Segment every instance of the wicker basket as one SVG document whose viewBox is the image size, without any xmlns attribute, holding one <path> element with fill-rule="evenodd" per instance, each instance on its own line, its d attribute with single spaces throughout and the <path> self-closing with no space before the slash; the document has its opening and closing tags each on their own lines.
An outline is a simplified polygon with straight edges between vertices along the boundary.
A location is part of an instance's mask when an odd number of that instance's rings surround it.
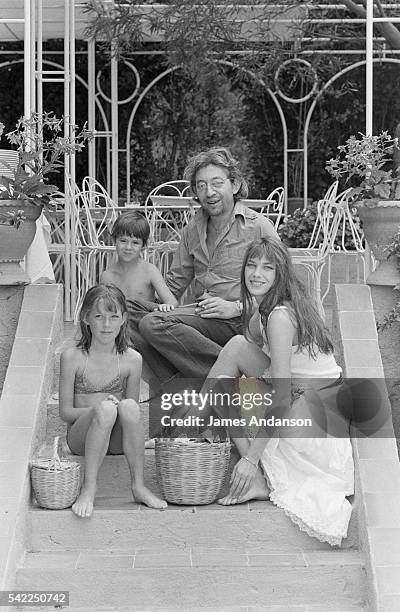
<svg viewBox="0 0 400 612">
<path fill-rule="evenodd" d="M 53 447 L 53 457 L 49 459 L 39 460 L 32 462 L 31 467 L 31 477 L 34 493 L 39 506 L 49 509 L 61 509 L 69 507 L 73 504 L 78 495 L 80 487 L 80 464 L 76 462 L 72 462 L 64 459 L 60 459 L 58 452 L 59 437 L 55 437 Z"/>
<path fill-rule="evenodd" d="M 202 440 L 194 440 L 185 438 L 169 439 L 156 439 L 155 447 L 156 469 L 158 482 L 165 499 L 170 503 L 186 505 L 195 505 L 208 504 L 214 502 L 221 488 L 229 464 L 230 452 L 230 442 L 209 442 Z"/>
</svg>

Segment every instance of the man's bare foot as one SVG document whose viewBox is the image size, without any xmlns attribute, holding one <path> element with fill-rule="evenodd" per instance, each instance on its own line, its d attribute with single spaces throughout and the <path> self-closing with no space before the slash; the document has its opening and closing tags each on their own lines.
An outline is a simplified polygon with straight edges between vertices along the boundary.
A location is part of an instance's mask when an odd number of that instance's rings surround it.
<svg viewBox="0 0 400 612">
<path fill-rule="evenodd" d="M 155 495 L 148 489 L 144 485 L 138 486 L 133 485 L 132 490 L 133 496 L 136 502 L 144 504 L 151 508 L 159 509 L 163 509 L 167 507 L 167 502 L 159 498 Z"/>
<path fill-rule="evenodd" d="M 72 510 L 78 517 L 83 518 L 87 518 L 91 517 L 93 510 L 93 504 L 95 495 L 95 491 L 89 490 L 91 489 L 82 488 L 80 493 L 77 499 L 72 506 Z"/>
</svg>

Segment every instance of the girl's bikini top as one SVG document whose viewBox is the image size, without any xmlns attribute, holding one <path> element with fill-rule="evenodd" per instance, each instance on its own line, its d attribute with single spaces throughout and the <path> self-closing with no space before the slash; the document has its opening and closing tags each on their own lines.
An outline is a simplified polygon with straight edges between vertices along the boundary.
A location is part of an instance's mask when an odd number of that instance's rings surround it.
<svg viewBox="0 0 400 612">
<path fill-rule="evenodd" d="M 76 372 L 75 376 L 74 389 L 74 394 L 91 394 L 96 393 L 119 394 L 125 395 L 126 389 L 126 380 L 122 380 L 120 369 L 120 358 L 117 352 L 118 368 L 118 374 L 110 381 L 102 385 L 92 383 L 88 378 L 86 373 L 88 362 L 88 355 L 86 355 L 86 361 L 84 369 L 82 373 Z"/>
</svg>

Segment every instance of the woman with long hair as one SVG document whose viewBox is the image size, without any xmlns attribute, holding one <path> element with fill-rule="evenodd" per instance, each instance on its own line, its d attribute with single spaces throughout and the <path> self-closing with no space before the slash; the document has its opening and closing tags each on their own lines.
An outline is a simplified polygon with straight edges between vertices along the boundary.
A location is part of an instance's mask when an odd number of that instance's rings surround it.
<svg viewBox="0 0 400 612">
<path fill-rule="evenodd" d="M 337 546 L 346 535 L 351 512 L 351 504 L 346 498 L 354 492 L 352 449 L 348 434 L 348 423 L 342 416 L 337 402 L 338 392 L 342 389 L 341 368 L 335 361 L 332 342 L 316 305 L 305 285 L 297 276 L 287 247 L 275 239 L 263 238 L 249 245 L 243 264 L 241 278 L 243 309 L 244 335 L 232 338 L 222 350 L 205 383 L 203 391 L 230 386 L 224 378 L 235 379 L 236 388 L 241 386 L 243 376 L 256 378 L 252 390 L 272 400 L 264 406 L 255 438 L 247 437 L 245 427 L 227 426 L 240 457 L 233 470 L 228 494 L 218 502 L 229 505 L 256 499 L 269 499 L 284 510 L 301 529 L 323 541 Z M 226 410 L 214 406 L 207 411 L 215 411 L 219 417 L 227 415 Z"/>
</svg>

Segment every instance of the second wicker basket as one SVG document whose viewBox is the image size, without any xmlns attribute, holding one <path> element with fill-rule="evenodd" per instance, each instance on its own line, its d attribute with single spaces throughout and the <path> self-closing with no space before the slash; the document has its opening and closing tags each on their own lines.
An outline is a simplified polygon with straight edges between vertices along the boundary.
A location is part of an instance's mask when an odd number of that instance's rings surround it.
<svg viewBox="0 0 400 612">
<path fill-rule="evenodd" d="M 181 438 L 171 439 L 162 438 L 155 441 L 156 473 L 160 488 L 166 500 L 171 503 L 186 505 L 199 505 L 213 503 L 218 495 L 228 468 L 230 455 L 230 441 L 210 443 L 206 440 Z"/>
</svg>

